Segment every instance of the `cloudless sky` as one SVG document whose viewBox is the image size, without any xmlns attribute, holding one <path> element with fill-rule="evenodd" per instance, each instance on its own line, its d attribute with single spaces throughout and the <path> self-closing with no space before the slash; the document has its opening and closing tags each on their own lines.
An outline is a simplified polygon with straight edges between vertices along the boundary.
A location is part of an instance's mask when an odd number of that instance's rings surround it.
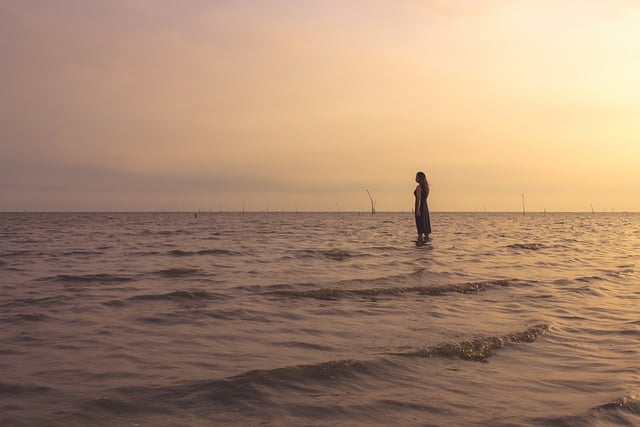
<svg viewBox="0 0 640 427">
<path fill-rule="evenodd" d="M 430 208 L 441 211 L 520 211 L 523 193 L 529 211 L 640 211 L 640 2 L 633 0 L 226 0 L 1 0 L 0 9 L 0 210 L 242 210 L 369 210 L 368 188 L 380 211 L 411 211 L 415 171 L 425 170 L 431 186 Z"/>
</svg>

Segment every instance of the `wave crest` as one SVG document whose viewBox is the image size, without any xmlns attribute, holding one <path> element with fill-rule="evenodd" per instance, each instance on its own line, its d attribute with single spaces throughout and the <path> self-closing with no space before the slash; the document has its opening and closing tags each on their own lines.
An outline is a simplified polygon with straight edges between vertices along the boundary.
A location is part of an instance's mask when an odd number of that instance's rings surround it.
<svg viewBox="0 0 640 427">
<path fill-rule="evenodd" d="M 506 287 L 510 285 L 510 280 L 500 279 L 494 280 L 471 282 L 438 286 L 420 286 L 354 289 L 330 288 L 323 288 L 303 291 L 287 290 L 272 291 L 270 294 L 293 298 L 311 298 L 329 300 L 335 300 L 343 298 L 356 297 L 370 298 L 384 296 L 399 296 L 408 293 L 414 293 L 422 295 L 435 296 L 439 296 L 448 293 L 454 292 L 466 294 L 475 293 L 496 287 Z"/>
<path fill-rule="evenodd" d="M 546 324 L 538 324 L 523 331 L 502 336 L 482 337 L 467 341 L 455 343 L 443 343 L 433 347 L 412 352 L 396 354 L 401 356 L 434 357 L 457 357 L 464 360 L 486 362 L 494 350 L 502 348 L 508 343 L 530 343 L 535 341 L 540 336 L 546 333 L 550 327 Z"/>
</svg>

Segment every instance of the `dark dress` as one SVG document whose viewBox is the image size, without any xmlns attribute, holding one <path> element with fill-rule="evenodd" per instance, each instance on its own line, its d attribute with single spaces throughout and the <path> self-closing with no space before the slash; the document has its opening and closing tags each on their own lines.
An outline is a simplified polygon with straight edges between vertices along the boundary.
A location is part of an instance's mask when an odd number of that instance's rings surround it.
<svg viewBox="0 0 640 427">
<path fill-rule="evenodd" d="M 426 190 L 422 189 L 419 193 L 419 188 L 418 186 L 414 192 L 414 196 L 417 198 L 420 197 L 420 211 L 415 214 L 417 230 L 419 234 L 431 234 L 431 228 L 429 211 L 427 203 L 427 197 Z"/>
</svg>

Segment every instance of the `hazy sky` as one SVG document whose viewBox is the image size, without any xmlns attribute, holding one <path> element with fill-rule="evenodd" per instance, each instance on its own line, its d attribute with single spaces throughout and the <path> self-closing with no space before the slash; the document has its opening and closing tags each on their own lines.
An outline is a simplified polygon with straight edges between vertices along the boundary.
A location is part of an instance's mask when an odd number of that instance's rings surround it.
<svg viewBox="0 0 640 427">
<path fill-rule="evenodd" d="M 368 188 L 376 199 L 378 210 L 412 210 L 415 171 L 424 169 L 432 187 L 431 210 L 520 211 L 523 192 L 530 211 L 640 210 L 640 1 L 630 0 L 0 0 L 0 210 L 242 210 L 369 210 Z"/>
</svg>

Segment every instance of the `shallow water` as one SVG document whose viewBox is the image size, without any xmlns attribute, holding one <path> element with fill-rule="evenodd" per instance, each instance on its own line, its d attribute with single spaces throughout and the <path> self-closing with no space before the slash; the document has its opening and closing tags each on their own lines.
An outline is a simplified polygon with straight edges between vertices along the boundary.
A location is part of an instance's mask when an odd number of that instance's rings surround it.
<svg viewBox="0 0 640 427">
<path fill-rule="evenodd" d="M 392 426 L 597 426 L 640 425 L 640 285 L 636 267 L 640 253 L 640 214 L 544 214 L 432 213 L 433 242 L 417 248 L 411 213 L 379 213 L 375 216 L 353 213 L 205 213 L 123 213 L 49 214 L 0 213 L 0 426 L 255 426 Z"/>
</svg>

